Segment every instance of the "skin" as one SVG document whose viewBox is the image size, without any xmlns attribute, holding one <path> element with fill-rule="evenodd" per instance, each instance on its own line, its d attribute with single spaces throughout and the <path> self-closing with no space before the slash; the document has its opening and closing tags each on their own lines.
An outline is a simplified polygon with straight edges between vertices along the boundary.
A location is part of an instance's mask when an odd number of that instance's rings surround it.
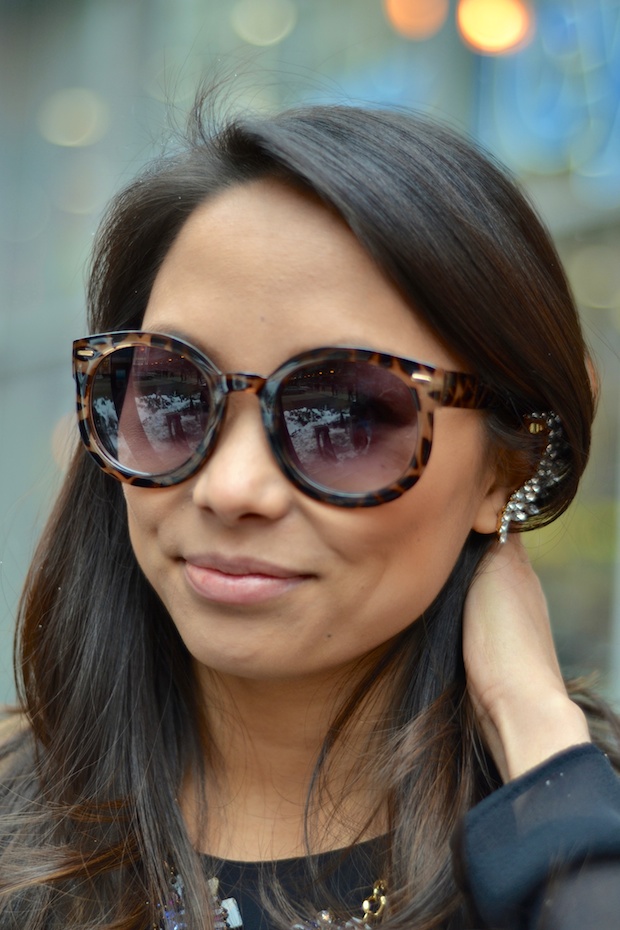
<svg viewBox="0 0 620 930">
<path fill-rule="evenodd" d="M 591 741 L 587 722 L 581 710 L 567 695 L 555 650 L 545 596 L 521 540 L 513 535 L 504 547 L 497 545 L 468 593 L 464 615 L 464 656 L 469 691 L 488 745 L 504 781 L 514 779 L 554 755 L 572 746 Z"/>
<path fill-rule="evenodd" d="M 216 855 L 252 859 L 295 855 L 301 849 L 303 808 L 311 767 L 332 715 L 337 687 L 422 613 L 443 586 L 471 529 L 491 534 L 510 490 L 497 484 L 480 413 L 476 411 L 442 409 L 437 412 L 431 459 L 418 485 L 397 500 L 375 508 L 348 510 L 311 500 L 284 478 L 268 448 L 255 397 L 237 394 L 230 399 L 223 430 L 213 454 L 196 476 L 179 486 L 156 490 L 124 486 L 130 533 L 137 560 L 167 608 L 194 661 L 222 761 L 223 777 L 210 800 L 218 814 L 207 834 L 195 828 L 196 845 Z M 142 325 L 144 329 L 181 335 L 207 353 L 222 370 L 268 374 L 297 352 L 327 345 L 366 346 L 461 371 L 464 364 L 426 328 L 372 262 L 344 223 L 312 198 L 275 181 L 262 181 L 231 189 L 196 210 L 180 232 L 157 275 Z M 546 608 L 530 567 L 513 545 L 493 556 L 472 589 L 466 618 L 465 653 L 471 693 L 495 757 L 506 778 L 588 735 L 565 693 L 552 644 Z M 362 783 L 349 791 L 341 820 L 357 822 L 371 799 Z M 188 825 L 194 830 L 197 801 L 194 786 L 187 784 L 182 799 Z M 521 746 L 532 731 L 532 713 L 541 736 L 532 751 Z M 333 829 L 322 843 L 335 848 L 349 837 Z M 549 710 L 538 723 L 541 694 L 550 695 Z M 546 731 L 551 722 L 562 735 L 549 743 Z M 207 570 L 207 594 L 203 587 L 205 563 L 225 571 Z M 255 599 L 253 582 L 270 595 Z M 286 574 L 268 589 L 272 572 Z"/>
</svg>

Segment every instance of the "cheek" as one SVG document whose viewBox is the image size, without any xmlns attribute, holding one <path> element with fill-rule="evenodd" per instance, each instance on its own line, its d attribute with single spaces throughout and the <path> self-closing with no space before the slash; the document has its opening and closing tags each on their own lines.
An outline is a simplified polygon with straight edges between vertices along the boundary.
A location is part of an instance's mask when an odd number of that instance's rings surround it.
<svg viewBox="0 0 620 930">
<path fill-rule="evenodd" d="M 124 493 L 130 539 L 135 556 L 143 571 L 153 585 L 157 590 L 157 568 L 163 556 L 160 546 L 168 503 L 161 499 L 162 491 L 124 486 Z"/>
<path fill-rule="evenodd" d="M 352 513 L 332 514 L 329 522 L 324 522 L 325 538 L 347 568 L 341 583 L 352 592 L 356 589 L 367 625 L 379 623 L 387 639 L 415 620 L 431 604 L 447 581 L 472 528 L 489 481 L 488 471 L 479 454 L 472 454 L 464 460 L 461 448 L 461 456 L 449 457 L 428 467 L 419 482 L 399 499 L 379 507 Z"/>
</svg>

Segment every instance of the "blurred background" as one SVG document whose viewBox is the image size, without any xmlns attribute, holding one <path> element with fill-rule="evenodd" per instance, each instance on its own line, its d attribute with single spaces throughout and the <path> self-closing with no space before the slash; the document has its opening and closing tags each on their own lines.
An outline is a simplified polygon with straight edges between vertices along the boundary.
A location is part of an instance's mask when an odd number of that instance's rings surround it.
<svg viewBox="0 0 620 930">
<path fill-rule="evenodd" d="M 0 0 L 0 466 L 0 700 L 12 700 L 12 631 L 17 601 L 29 559 L 61 478 L 68 450 L 75 441 L 74 396 L 70 373 L 70 340 L 84 333 L 84 270 L 101 211 L 109 197 L 150 158 L 171 145 L 201 78 L 224 80 L 224 108 L 276 109 L 303 101 L 403 105 L 429 112 L 474 136 L 517 174 L 554 234 L 574 289 L 603 385 L 591 465 L 577 503 L 560 522 L 527 538 L 550 601 L 557 643 L 567 673 L 597 673 L 609 696 L 620 703 L 620 363 L 620 0 L 271 0 Z"/>
</svg>

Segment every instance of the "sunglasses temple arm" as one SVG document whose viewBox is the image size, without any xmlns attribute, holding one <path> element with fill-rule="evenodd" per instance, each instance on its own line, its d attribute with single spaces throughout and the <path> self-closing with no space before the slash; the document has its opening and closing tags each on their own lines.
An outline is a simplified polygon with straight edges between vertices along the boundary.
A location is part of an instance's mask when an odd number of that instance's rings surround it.
<svg viewBox="0 0 620 930">
<path fill-rule="evenodd" d="M 492 393 L 474 374 L 446 371 L 444 375 L 440 401 L 441 406 L 471 409 L 479 409 L 489 406 L 492 400 Z"/>
</svg>

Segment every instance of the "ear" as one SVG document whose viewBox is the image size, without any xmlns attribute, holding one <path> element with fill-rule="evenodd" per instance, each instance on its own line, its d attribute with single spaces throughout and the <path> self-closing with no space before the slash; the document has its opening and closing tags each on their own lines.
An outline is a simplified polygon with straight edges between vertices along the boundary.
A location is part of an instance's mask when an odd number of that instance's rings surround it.
<svg viewBox="0 0 620 930">
<path fill-rule="evenodd" d="M 494 534 L 497 530 L 501 514 L 507 502 L 516 489 L 521 486 L 530 474 L 532 467 L 526 454 L 514 450 L 510 452 L 504 449 L 496 449 L 486 473 L 486 492 L 481 500 L 471 528 L 482 534 Z"/>
<path fill-rule="evenodd" d="M 495 480 L 493 475 L 491 483 L 486 493 L 481 501 L 471 528 L 480 534 L 494 534 L 497 530 L 500 517 L 503 509 L 514 490 L 514 488 Z"/>
</svg>

